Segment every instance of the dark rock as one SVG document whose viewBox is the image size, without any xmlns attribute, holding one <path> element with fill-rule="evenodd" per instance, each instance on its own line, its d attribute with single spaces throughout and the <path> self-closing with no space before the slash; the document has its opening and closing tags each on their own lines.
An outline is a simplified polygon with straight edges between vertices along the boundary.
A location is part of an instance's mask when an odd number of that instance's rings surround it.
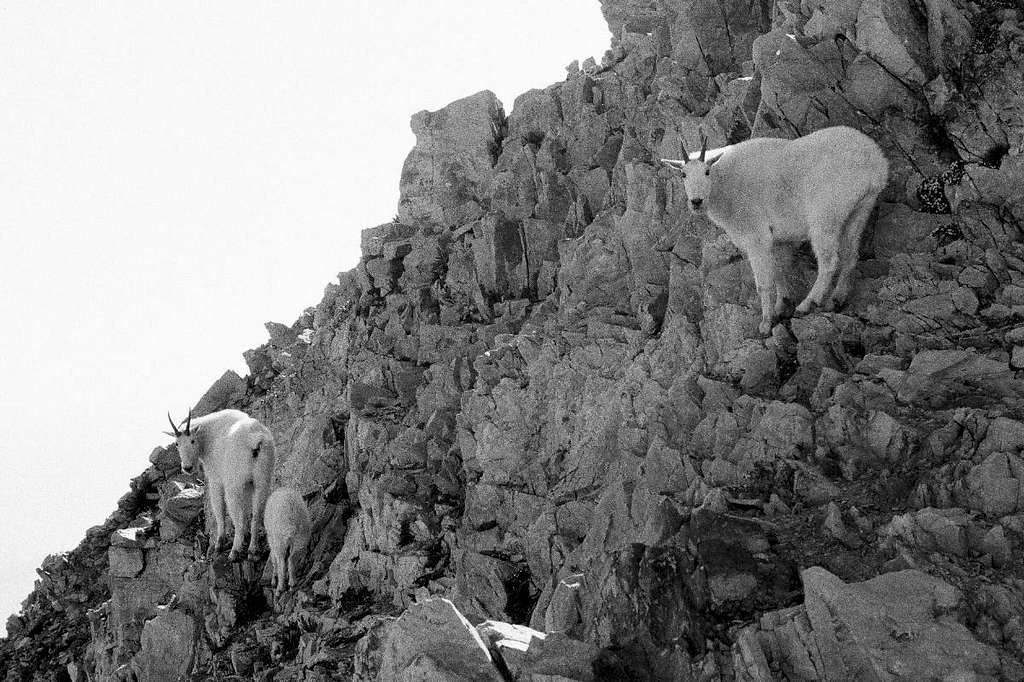
<svg viewBox="0 0 1024 682">
<path fill-rule="evenodd" d="M 768 613 L 741 637 L 733 649 L 734 665 L 755 680 L 758 675 L 770 675 L 771 666 L 779 666 L 789 679 L 852 678 L 866 673 L 881 679 L 995 676 L 1001 667 L 995 649 L 976 640 L 956 617 L 961 594 L 947 583 L 919 571 L 908 570 L 887 574 L 863 583 L 845 583 L 823 569 L 813 568 L 803 571 L 805 602 L 802 607 Z"/>
<path fill-rule="evenodd" d="M 401 617 L 389 624 L 381 646 L 382 656 L 378 678 L 384 680 L 415 679 L 460 680 L 492 680 L 499 682 L 504 680 L 494 664 L 491 654 L 476 631 L 455 608 L 449 600 L 431 599 L 414 605 Z"/>
</svg>

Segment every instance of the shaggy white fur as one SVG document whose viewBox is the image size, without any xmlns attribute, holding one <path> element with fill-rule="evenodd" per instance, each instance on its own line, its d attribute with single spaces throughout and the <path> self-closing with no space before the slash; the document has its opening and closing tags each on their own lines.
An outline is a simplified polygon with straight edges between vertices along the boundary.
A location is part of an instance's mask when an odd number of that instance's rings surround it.
<svg viewBox="0 0 1024 682">
<path fill-rule="evenodd" d="M 311 531 L 311 521 L 307 507 L 301 495 L 297 490 L 285 486 L 274 490 L 268 499 L 264 519 L 271 560 L 274 571 L 276 586 L 275 593 L 279 595 L 290 586 L 295 587 L 297 569 L 306 551 Z"/>
<path fill-rule="evenodd" d="M 222 549 L 226 541 L 225 522 L 225 504 L 234 528 L 234 537 L 229 557 L 231 561 L 240 561 L 246 533 L 250 536 L 248 550 L 249 560 L 257 558 L 259 530 L 262 526 L 262 517 L 270 487 L 275 455 L 273 436 L 268 428 L 242 411 L 229 409 L 193 419 L 190 412 L 183 431 L 168 417 L 175 432 L 167 434 L 175 437 L 183 471 L 190 474 L 201 460 L 209 492 L 210 502 L 216 525 L 216 537 L 210 543 L 209 554 Z"/>
<path fill-rule="evenodd" d="M 663 163 L 682 174 L 691 212 L 705 215 L 724 230 L 750 262 L 763 311 L 759 332 L 769 334 L 775 318 L 783 313 L 788 292 L 785 278 L 779 274 L 773 251 L 776 243 L 810 241 L 819 265 L 816 281 L 795 312 L 803 315 L 815 307 L 841 305 L 849 294 L 851 274 L 856 265 L 861 235 L 878 197 L 888 182 L 888 162 L 874 140 L 852 128 L 836 125 L 796 139 L 756 138 L 707 153 L 705 139 L 698 157 L 678 159 L 662 159 Z"/>
</svg>

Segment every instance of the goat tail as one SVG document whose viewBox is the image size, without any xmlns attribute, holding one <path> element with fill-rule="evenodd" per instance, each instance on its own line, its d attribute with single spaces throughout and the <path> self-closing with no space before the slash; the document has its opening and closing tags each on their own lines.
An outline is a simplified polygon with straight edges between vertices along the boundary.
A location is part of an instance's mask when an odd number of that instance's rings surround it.
<svg viewBox="0 0 1024 682">
<path fill-rule="evenodd" d="M 269 432 L 262 435 L 256 444 L 253 450 L 253 455 L 254 459 L 261 458 L 269 458 L 272 464 L 276 456 L 276 447 L 272 436 Z"/>
</svg>

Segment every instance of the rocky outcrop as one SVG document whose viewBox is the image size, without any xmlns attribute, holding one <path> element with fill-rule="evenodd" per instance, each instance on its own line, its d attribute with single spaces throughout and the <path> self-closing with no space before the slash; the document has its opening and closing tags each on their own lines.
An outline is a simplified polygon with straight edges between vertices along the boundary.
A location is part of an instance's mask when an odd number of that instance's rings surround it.
<svg viewBox="0 0 1024 682">
<path fill-rule="evenodd" d="M 174 449 L 158 448 L 113 517 L 68 555 L 48 559 L 37 587 L 0 648 L 6 679 L 120 680 L 238 675 L 259 680 L 398 679 L 610 680 L 1024 679 L 1024 381 L 1024 103 L 1019 100 L 1024 9 L 1007 0 L 736 2 L 602 0 L 601 7 L 616 37 L 602 61 L 570 65 L 565 82 L 522 94 L 509 112 L 487 91 L 412 118 L 417 142 L 405 165 L 397 220 L 363 231 L 363 258 L 291 325 L 269 324 L 270 342 L 247 353 L 249 377 L 223 376 L 199 405 L 245 409 L 273 428 L 280 452 L 276 480 L 305 492 L 316 527 L 302 581 L 275 601 L 265 565 L 207 561 L 203 482 L 180 474 Z M 750 268 L 724 234 L 688 214 L 682 184 L 655 163 L 704 130 L 713 146 L 757 135 L 792 137 L 834 124 L 854 125 L 877 140 L 892 164 L 890 183 L 863 240 L 853 294 L 844 309 L 785 321 L 763 339 Z M 787 269 L 795 291 L 809 286 L 816 269 L 808 248 L 796 248 Z"/>
<path fill-rule="evenodd" d="M 856 679 L 898 680 L 904 679 L 997 679 L 1001 671 L 997 650 L 978 641 L 962 623 L 964 615 L 957 613 L 963 597 L 949 584 L 928 574 L 911 570 L 888 573 L 862 583 L 848 585 L 824 569 L 814 568 L 803 571 L 804 605 L 764 614 L 758 623 L 740 632 L 732 649 L 738 680 L 771 680 L 776 672 L 791 680 Z"/>
</svg>

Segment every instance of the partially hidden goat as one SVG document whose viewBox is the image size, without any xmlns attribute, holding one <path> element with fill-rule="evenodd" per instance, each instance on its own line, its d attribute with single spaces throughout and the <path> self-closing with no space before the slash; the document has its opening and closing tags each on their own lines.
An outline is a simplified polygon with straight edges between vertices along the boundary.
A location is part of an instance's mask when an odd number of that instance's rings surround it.
<svg viewBox="0 0 1024 682">
<path fill-rule="evenodd" d="M 274 490 L 267 501 L 264 520 L 276 585 L 275 594 L 279 595 L 290 586 L 295 587 L 298 567 L 306 551 L 311 532 L 311 522 L 308 509 L 301 494 L 293 488 L 282 487 Z"/>
<path fill-rule="evenodd" d="M 275 457 L 275 447 L 272 434 L 268 428 L 242 411 L 226 409 L 193 420 L 191 409 L 182 431 L 167 414 L 174 432 L 165 432 L 175 438 L 183 472 L 192 474 L 198 462 L 202 462 L 216 526 L 216 536 L 210 543 L 209 554 L 213 555 L 226 545 L 225 507 L 234 527 L 234 537 L 229 556 L 230 561 L 241 561 L 246 533 L 249 537 L 248 558 L 255 561 L 258 553 L 258 533 L 262 525 L 262 516 L 269 492 Z"/>
<path fill-rule="evenodd" d="M 733 243 L 745 254 L 751 266 L 761 306 L 760 334 L 768 335 L 776 318 L 784 313 L 789 292 L 785 277 L 779 272 L 773 251 L 778 242 L 810 242 L 818 264 L 817 278 L 806 297 L 795 310 L 801 316 L 816 307 L 831 308 L 842 304 L 850 292 L 850 277 L 856 265 L 861 236 L 873 208 L 888 179 L 888 162 L 875 141 L 849 126 L 828 127 L 797 139 L 756 138 L 707 153 L 707 139 L 701 134 L 701 153 L 692 159 L 683 147 L 683 159 L 661 159 L 662 163 L 681 173 L 691 213 L 705 215 L 724 230 Z"/>
</svg>

